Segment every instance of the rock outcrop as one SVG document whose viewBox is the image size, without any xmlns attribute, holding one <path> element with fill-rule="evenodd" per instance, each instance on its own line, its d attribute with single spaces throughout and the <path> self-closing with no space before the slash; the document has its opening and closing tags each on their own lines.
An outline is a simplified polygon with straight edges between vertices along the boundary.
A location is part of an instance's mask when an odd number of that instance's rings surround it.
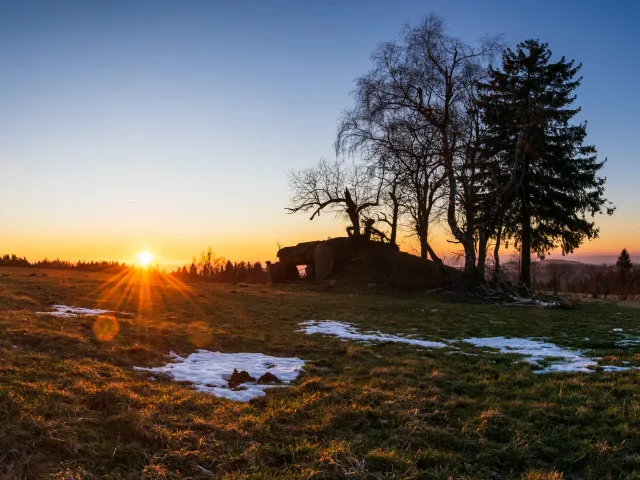
<svg viewBox="0 0 640 480">
<path fill-rule="evenodd" d="M 278 251 L 279 262 L 269 266 L 273 283 L 300 279 L 297 266 L 306 266 L 306 279 L 320 281 L 329 279 L 333 282 L 368 285 L 374 284 L 405 288 L 435 288 L 444 286 L 457 274 L 456 270 L 400 251 L 396 245 L 381 242 L 343 237 L 320 241 L 304 242 L 297 245 L 283 248 Z"/>
</svg>

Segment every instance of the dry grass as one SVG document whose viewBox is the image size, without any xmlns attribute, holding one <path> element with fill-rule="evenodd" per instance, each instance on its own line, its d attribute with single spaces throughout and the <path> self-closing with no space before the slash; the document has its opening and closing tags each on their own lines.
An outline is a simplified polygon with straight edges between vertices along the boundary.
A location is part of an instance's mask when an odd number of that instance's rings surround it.
<svg viewBox="0 0 640 480">
<path fill-rule="evenodd" d="M 614 326 L 640 335 L 639 310 L 607 305 L 588 305 L 574 312 L 446 304 L 433 297 L 337 293 L 294 285 L 279 286 L 183 285 L 159 275 L 112 279 L 103 274 L 5 269 L 0 274 L 0 479 L 163 479 L 334 478 L 517 479 L 640 478 L 640 372 L 533 375 L 530 366 L 507 355 L 466 356 L 396 344 L 357 345 L 334 338 L 296 333 L 298 322 L 310 319 L 336 319 L 395 334 L 413 334 L 432 340 L 491 335 L 544 336 L 563 346 L 583 348 L 592 355 L 640 365 L 635 347 L 617 348 Z M 132 366 L 161 366 L 170 350 L 187 355 L 197 348 L 233 352 L 243 351 L 304 358 L 308 363 L 299 382 L 247 403 L 238 403 L 195 392 L 187 385 L 132 370 Z M 117 333 L 110 323 L 95 328 L 96 319 L 37 316 L 34 312 L 54 303 L 134 312 L 135 317 L 116 315 Z"/>
</svg>

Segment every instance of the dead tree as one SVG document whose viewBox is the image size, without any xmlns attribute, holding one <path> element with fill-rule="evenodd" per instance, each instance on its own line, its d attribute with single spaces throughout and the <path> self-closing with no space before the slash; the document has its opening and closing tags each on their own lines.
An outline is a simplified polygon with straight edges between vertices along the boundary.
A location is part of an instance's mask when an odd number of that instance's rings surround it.
<svg viewBox="0 0 640 480">
<path fill-rule="evenodd" d="M 407 111 L 403 112 L 389 111 L 373 117 L 362 104 L 358 103 L 353 109 L 345 113 L 340 124 L 336 145 L 338 154 L 350 154 L 357 153 L 367 160 L 371 166 L 384 174 L 385 180 L 385 190 L 382 198 L 386 209 L 378 214 L 378 220 L 389 225 L 391 229 L 391 242 L 395 244 L 396 232 L 400 224 L 407 224 L 417 237 L 420 245 L 420 256 L 426 260 L 429 255 L 436 263 L 441 261 L 429 244 L 428 237 L 430 224 L 438 215 L 440 210 L 438 205 L 446 193 L 444 173 L 439 157 L 439 145 L 436 131 L 422 120 L 419 115 Z"/>
<path fill-rule="evenodd" d="M 347 230 L 351 236 L 358 238 L 361 236 L 360 221 L 362 215 L 367 209 L 379 205 L 381 188 L 381 184 L 371 173 L 367 168 L 361 165 L 347 165 L 344 161 L 338 160 L 332 163 L 322 158 L 315 168 L 291 171 L 289 175 L 290 197 L 290 207 L 286 207 L 287 213 L 307 212 L 312 211 L 311 221 L 324 210 L 346 217 L 351 222 Z"/>
</svg>

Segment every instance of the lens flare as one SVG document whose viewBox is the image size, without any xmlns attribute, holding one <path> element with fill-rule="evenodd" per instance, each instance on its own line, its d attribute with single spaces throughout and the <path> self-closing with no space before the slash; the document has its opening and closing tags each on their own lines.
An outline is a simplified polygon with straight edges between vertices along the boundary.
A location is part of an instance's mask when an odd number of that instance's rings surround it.
<svg viewBox="0 0 640 480">
<path fill-rule="evenodd" d="M 109 341 L 115 338 L 119 331 L 119 325 L 117 319 L 113 316 L 98 316 L 93 325 L 93 331 L 96 338 L 101 341 Z"/>
</svg>

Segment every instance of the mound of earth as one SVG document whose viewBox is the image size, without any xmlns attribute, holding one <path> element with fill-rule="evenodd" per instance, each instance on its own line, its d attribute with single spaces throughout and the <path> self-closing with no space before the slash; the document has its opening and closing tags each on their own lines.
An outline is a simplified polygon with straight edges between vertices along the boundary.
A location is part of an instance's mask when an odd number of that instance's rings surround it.
<svg viewBox="0 0 640 480">
<path fill-rule="evenodd" d="M 228 381 L 228 385 L 230 389 L 236 388 L 243 383 L 251 382 L 255 382 L 256 379 L 250 375 L 247 371 L 243 370 L 239 372 L 236 368 L 232 374 Z"/>
<path fill-rule="evenodd" d="M 443 287 L 449 283 L 459 272 L 451 267 L 444 266 L 398 250 L 396 246 L 390 244 L 377 242 L 368 242 L 350 250 L 351 255 L 335 255 L 341 259 L 336 264 L 329 277 L 340 282 L 347 282 L 353 284 L 363 284 L 367 286 L 386 286 L 407 289 L 427 289 Z"/>
<path fill-rule="evenodd" d="M 375 287 L 380 286 L 408 289 L 427 289 L 444 287 L 459 273 L 455 269 L 399 251 L 398 246 L 380 242 L 357 240 L 346 237 L 340 237 L 321 241 L 305 242 L 294 246 L 282 248 L 278 253 L 279 262 L 272 267 L 277 267 L 278 277 L 272 276 L 272 281 L 293 280 L 298 279 L 297 266 L 306 265 L 308 280 L 337 282 L 343 284 Z M 291 269 L 294 273 L 289 275 Z"/>
</svg>

